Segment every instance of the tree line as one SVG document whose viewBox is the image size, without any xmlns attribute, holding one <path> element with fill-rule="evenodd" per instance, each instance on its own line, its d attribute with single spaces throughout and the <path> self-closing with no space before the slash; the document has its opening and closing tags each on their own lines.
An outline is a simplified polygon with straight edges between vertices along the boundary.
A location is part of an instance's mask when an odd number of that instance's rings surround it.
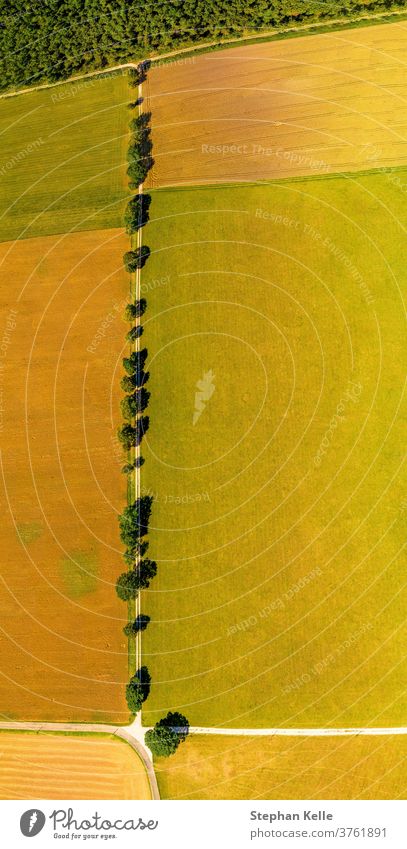
<svg viewBox="0 0 407 849">
<path fill-rule="evenodd" d="M 125 394 L 120 404 L 123 421 L 118 430 L 118 437 L 127 455 L 127 461 L 122 470 L 127 475 L 133 474 L 144 462 L 142 455 L 137 451 L 149 426 L 149 416 L 145 414 L 151 393 L 145 388 L 150 376 L 146 368 L 148 353 L 147 347 L 140 347 L 140 339 L 143 333 L 142 318 L 147 308 L 146 300 L 136 298 L 126 306 L 124 318 L 132 326 L 125 336 L 131 351 L 122 360 L 124 374 L 121 380 L 121 387 Z M 119 517 L 120 538 L 124 547 L 123 558 L 127 568 L 117 578 L 116 591 L 119 598 L 125 603 L 134 602 L 141 590 L 146 590 L 157 573 L 157 563 L 146 555 L 149 547 L 148 534 L 153 502 L 152 495 L 143 495 L 129 502 Z M 124 221 L 126 232 L 131 238 L 149 219 L 150 197 L 141 193 L 140 188 L 152 163 L 149 121 L 149 113 L 142 113 L 130 121 L 131 137 L 128 156 L 129 165 L 128 172 L 130 189 L 138 189 L 139 193 L 130 199 L 125 212 Z M 172 754 L 187 736 L 189 727 L 186 717 L 178 713 L 169 713 L 146 733 L 146 741 L 155 756 L 167 756 Z M 126 687 L 126 700 L 131 713 L 136 714 L 142 707 L 150 692 L 151 676 L 147 667 L 142 665 L 130 679 Z M 125 269 L 131 275 L 135 274 L 143 267 L 151 252 L 145 245 L 126 251 L 123 258 Z M 140 613 L 133 621 L 129 621 L 123 629 L 129 640 L 138 639 L 140 633 L 146 629 L 150 621 L 149 615 Z M 136 88 L 145 76 L 145 64 L 129 72 L 130 84 Z M 136 109 L 140 105 L 137 99 L 130 107 Z"/>
<path fill-rule="evenodd" d="M 345 19 L 362 14 L 405 8 L 404 0 L 292 0 L 208 0 L 202 3 L 195 0 L 155 0 L 149 3 L 142 0 L 50 0 L 28 4 L 22 0 L 0 0 L 0 50 L 1 62 L 0 89 L 65 79 L 74 74 L 101 69 L 145 56 L 154 52 L 164 52 L 186 45 L 207 41 L 241 36 L 248 32 L 322 21 L 340 17 Z"/>
</svg>

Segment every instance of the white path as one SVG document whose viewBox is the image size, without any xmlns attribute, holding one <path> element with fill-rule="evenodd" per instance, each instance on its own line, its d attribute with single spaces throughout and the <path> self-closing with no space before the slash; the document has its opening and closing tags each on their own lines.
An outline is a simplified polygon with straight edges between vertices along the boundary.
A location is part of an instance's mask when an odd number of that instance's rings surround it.
<svg viewBox="0 0 407 849">
<path fill-rule="evenodd" d="M 148 776 L 152 798 L 158 800 L 160 796 L 151 752 L 145 743 L 145 733 L 150 728 L 142 726 L 141 717 L 140 712 L 129 726 L 121 726 L 93 723 L 81 723 L 33 722 L 0 721 L 0 730 L 12 730 L 46 732 L 80 732 L 88 734 L 97 733 L 111 734 L 127 742 L 136 752 L 143 762 Z M 407 727 L 361 727 L 339 728 L 234 728 L 190 726 L 189 735 L 204 735 L 262 737 L 282 736 L 287 737 L 300 736 L 298 737 L 375 736 L 403 735 L 407 734 Z"/>
<path fill-rule="evenodd" d="M 205 727 L 195 727 L 191 726 L 189 730 L 189 734 L 198 734 L 234 736 L 316 736 L 322 737 L 339 736 L 376 736 L 399 735 L 407 734 L 407 727 L 367 727 L 333 728 L 328 727 L 324 728 L 227 728 Z"/>
</svg>

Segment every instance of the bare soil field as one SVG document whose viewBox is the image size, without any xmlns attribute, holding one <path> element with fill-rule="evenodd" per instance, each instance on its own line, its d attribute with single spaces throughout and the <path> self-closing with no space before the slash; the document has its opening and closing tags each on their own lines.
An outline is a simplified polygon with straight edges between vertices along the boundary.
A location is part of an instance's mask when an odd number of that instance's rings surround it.
<svg viewBox="0 0 407 849">
<path fill-rule="evenodd" d="M 114 585 L 120 566 L 117 515 L 125 500 L 125 480 L 121 474 L 122 456 L 115 436 L 119 418 L 119 370 L 124 342 L 123 305 L 126 301 L 128 282 L 120 260 L 127 241 L 122 230 L 108 230 L 61 236 L 50 236 L 0 245 L 1 306 L 0 321 L 0 486 L 3 523 L 1 559 L 0 603 L 2 607 L 0 701 L 3 719 L 79 720 L 126 723 L 128 718 L 123 685 L 127 678 L 127 644 L 122 631 L 127 611 L 116 597 Z"/>
<path fill-rule="evenodd" d="M 146 108 L 151 109 L 155 164 L 150 176 L 150 187 L 217 182 L 256 180 L 303 175 L 359 171 L 368 168 L 390 167 L 406 163 L 405 137 L 407 126 L 407 88 L 405 68 L 406 29 L 402 22 L 235 48 L 216 53 L 179 59 L 172 63 L 151 67 L 145 87 Z"/>
<path fill-rule="evenodd" d="M 159 761 L 156 766 L 161 798 L 181 799 L 384 799 L 406 798 L 406 771 L 407 741 L 405 737 L 393 736 L 379 737 L 354 737 L 340 738 L 298 737 L 235 738 L 194 736 L 181 746 L 174 758 Z"/>
<path fill-rule="evenodd" d="M 42 734 L 1 732 L 0 738 L 1 777 L 0 782 L 0 798 L 4 800 L 21 799 L 127 799 L 146 800 L 151 798 L 148 778 L 143 764 L 132 748 L 117 738 L 106 735 L 97 736 L 53 734 L 49 732 Z"/>
</svg>

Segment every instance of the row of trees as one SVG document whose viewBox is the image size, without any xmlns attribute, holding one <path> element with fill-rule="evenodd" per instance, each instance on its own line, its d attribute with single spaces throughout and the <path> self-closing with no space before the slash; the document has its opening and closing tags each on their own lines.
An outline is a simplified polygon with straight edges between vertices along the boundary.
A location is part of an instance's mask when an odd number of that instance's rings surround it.
<svg viewBox="0 0 407 849">
<path fill-rule="evenodd" d="M 118 436 L 126 452 L 139 447 L 143 437 L 149 426 L 149 417 L 145 414 L 151 394 L 146 388 L 149 376 L 146 366 L 148 355 L 147 347 L 140 348 L 140 339 L 144 331 L 140 320 L 148 306 L 144 298 L 128 304 L 125 311 L 125 318 L 132 325 L 125 337 L 134 349 L 123 360 L 124 375 L 121 381 L 121 387 L 126 394 L 120 403 L 124 423 L 119 427 Z M 146 556 L 149 545 L 147 537 L 153 501 L 151 496 L 146 495 L 138 498 L 126 507 L 119 517 L 120 537 L 125 549 L 123 557 L 128 569 L 117 578 L 116 589 L 118 597 L 125 602 L 132 602 L 142 589 L 147 589 L 157 573 L 157 563 Z M 150 131 L 148 123 L 149 115 L 142 114 L 130 122 L 132 137 L 128 152 L 130 188 L 137 188 L 144 181 L 148 168 L 152 164 Z M 182 714 L 170 713 L 146 733 L 146 742 L 155 756 L 167 756 L 173 753 L 188 734 L 188 722 Z M 135 714 L 140 710 L 150 691 L 151 677 L 147 666 L 141 666 L 130 679 L 126 687 L 126 699 L 130 711 Z M 125 227 L 128 235 L 133 236 L 149 218 L 150 197 L 140 193 L 129 201 L 125 214 Z M 123 258 L 125 268 L 130 275 L 138 272 L 144 265 L 151 252 L 144 245 L 126 252 Z M 150 623 L 150 617 L 140 613 L 134 620 L 127 623 L 123 631 L 129 639 L 137 639 Z M 127 474 L 134 472 L 145 461 L 136 451 L 136 457 L 128 460 L 122 470 Z M 145 76 L 145 65 L 130 72 L 130 84 L 136 88 Z M 139 105 L 137 100 L 133 106 Z"/>
<path fill-rule="evenodd" d="M 0 87 L 6 88 L 64 79 L 74 74 L 104 68 L 156 52 L 165 52 L 183 45 L 241 36 L 247 32 L 307 23 L 341 17 L 345 20 L 359 14 L 367 14 L 384 10 L 405 8 L 404 0 L 292 0 L 258 0 L 251 2 L 244 0 L 207 0 L 201 3 L 194 0 L 157 0 L 147 3 L 143 0 L 51 0 L 45 2 L 28 4 L 23 0 L 0 0 L 0 48 L 1 64 Z M 133 84 L 138 85 L 139 80 L 136 76 Z"/>
<path fill-rule="evenodd" d="M 153 163 L 153 160 L 151 155 L 152 147 L 150 123 L 151 113 L 142 113 L 130 121 L 130 129 L 132 134 L 127 153 L 127 159 L 129 164 L 127 170 L 127 174 L 129 178 L 129 189 L 137 189 L 145 181 L 147 174 Z M 137 202 L 142 206 L 142 201 Z"/>
<path fill-rule="evenodd" d="M 140 321 L 148 305 L 143 298 L 127 304 L 124 317 L 132 326 L 125 336 L 131 347 L 130 355 L 123 358 L 124 375 L 121 381 L 121 387 L 126 394 L 120 405 L 124 422 L 118 429 L 118 437 L 129 459 L 123 468 L 124 474 L 132 474 L 144 461 L 138 450 L 133 454 L 132 449 L 138 449 L 149 426 L 149 418 L 145 413 L 151 393 L 144 387 L 150 376 L 145 368 L 148 355 L 147 348 L 140 348 L 140 339 L 144 330 Z M 120 537 L 125 549 L 123 556 L 127 569 L 117 578 L 116 591 L 119 598 L 128 603 L 136 599 L 140 591 L 147 588 L 157 572 L 157 563 L 146 556 L 149 545 L 147 537 L 153 499 L 148 495 L 137 498 L 126 506 L 119 518 Z M 139 115 L 130 122 L 132 134 L 128 152 L 130 187 L 136 188 L 144 181 L 147 152 L 151 151 L 151 145 L 146 144 L 150 137 L 147 116 Z M 130 712 L 137 714 L 150 691 L 151 677 L 147 667 L 141 666 L 126 685 L 126 699 Z M 149 197 L 139 193 L 128 202 L 124 219 L 126 232 L 130 237 L 139 230 L 148 219 Z M 149 255 L 148 248 L 141 246 L 126 252 L 123 258 L 125 269 L 130 274 L 134 274 L 143 266 Z M 129 639 L 135 639 L 148 625 L 149 617 L 140 613 L 134 620 L 127 623 L 123 631 Z M 146 75 L 143 65 L 129 72 L 130 85 L 137 87 Z M 131 108 L 137 108 L 140 102 L 136 101 Z"/>
</svg>

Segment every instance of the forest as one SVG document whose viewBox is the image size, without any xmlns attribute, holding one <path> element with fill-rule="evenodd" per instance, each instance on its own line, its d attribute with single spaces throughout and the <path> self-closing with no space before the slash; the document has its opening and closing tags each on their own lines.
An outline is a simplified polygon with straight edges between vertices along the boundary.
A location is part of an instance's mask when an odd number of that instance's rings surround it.
<svg viewBox="0 0 407 849">
<path fill-rule="evenodd" d="M 45 81 L 52 82 L 79 73 L 105 67 L 200 42 L 240 36 L 265 29 L 322 21 L 342 17 L 346 20 L 356 16 L 405 8 L 405 0 L 304 0 L 152 0 L 43 0 L 29 4 L 22 0 L 0 0 L 0 60 L 1 64 L 0 89 L 33 85 Z"/>
</svg>

